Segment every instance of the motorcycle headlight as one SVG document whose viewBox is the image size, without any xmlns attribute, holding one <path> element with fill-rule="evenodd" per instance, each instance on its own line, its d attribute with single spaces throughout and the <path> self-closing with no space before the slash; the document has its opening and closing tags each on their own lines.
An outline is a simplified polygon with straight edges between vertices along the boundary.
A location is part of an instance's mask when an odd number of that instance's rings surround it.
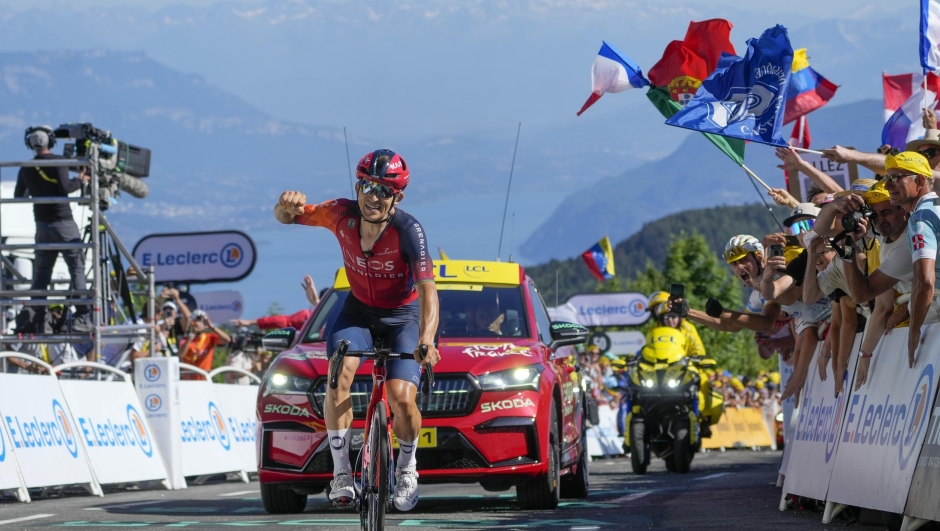
<svg viewBox="0 0 940 531">
<path fill-rule="evenodd" d="M 273 373 L 268 380 L 264 392 L 264 396 L 271 394 L 305 394 L 313 383 L 312 379 L 280 373 Z"/>
<path fill-rule="evenodd" d="M 643 385 L 646 387 L 650 387 L 651 388 L 655 386 L 655 382 L 651 379 L 647 379 L 643 381 Z"/>
<path fill-rule="evenodd" d="M 667 383 L 668 387 L 673 388 L 677 387 L 680 383 L 678 379 L 670 379 Z"/>
<path fill-rule="evenodd" d="M 540 375 L 544 368 L 542 365 L 530 365 L 486 374 L 476 377 L 477 384 L 484 390 L 501 390 L 525 388 L 529 388 L 537 390 L 539 385 Z"/>
</svg>

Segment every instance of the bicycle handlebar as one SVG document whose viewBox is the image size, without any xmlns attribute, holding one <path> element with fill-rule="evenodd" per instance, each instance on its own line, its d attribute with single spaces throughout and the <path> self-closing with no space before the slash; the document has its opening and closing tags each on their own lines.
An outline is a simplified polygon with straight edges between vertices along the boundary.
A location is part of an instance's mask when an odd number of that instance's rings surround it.
<svg viewBox="0 0 940 531">
<path fill-rule="evenodd" d="M 363 351 L 348 351 L 349 341 L 343 340 L 330 360 L 329 367 L 329 387 L 334 390 L 338 387 L 338 378 L 341 372 L 343 359 L 347 356 L 374 359 L 414 359 L 414 353 L 395 353 L 383 348 Z M 429 394 L 434 383 L 433 368 L 429 365 L 425 365 L 422 372 L 423 394 Z M 428 350 L 428 345 L 422 344 L 419 347 L 420 362 L 426 358 Z"/>
</svg>

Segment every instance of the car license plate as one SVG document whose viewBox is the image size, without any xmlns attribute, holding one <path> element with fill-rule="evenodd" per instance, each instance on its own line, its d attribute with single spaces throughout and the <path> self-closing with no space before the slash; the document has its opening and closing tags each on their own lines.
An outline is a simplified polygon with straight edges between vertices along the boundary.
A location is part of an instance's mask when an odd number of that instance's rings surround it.
<svg viewBox="0 0 940 531">
<path fill-rule="evenodd" d="M 418 440 L 418 448 L 437 448 L 437 435 L 436 428 L 432 427 L 430 428 L 422 428 Z M 391 436 L 393 448 L 398 448 L 398 442 L 393 432 Z"/>
</svg>

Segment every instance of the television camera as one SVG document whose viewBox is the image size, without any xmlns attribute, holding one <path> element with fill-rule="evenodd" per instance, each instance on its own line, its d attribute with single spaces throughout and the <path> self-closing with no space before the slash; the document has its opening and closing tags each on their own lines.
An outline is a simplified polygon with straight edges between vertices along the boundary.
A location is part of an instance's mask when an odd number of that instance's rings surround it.
<svg viewBox="0 0 940 531">
<path fill-rule="evenodd" d="M 120 196 L 121 190 L 141 200 L 149 194 L 149 187 L 141 178 L 149 176 L 151 150 L 132 145 L 114 138 L 109 131 L 97 128 L 89 123 L 69 123 L 60 125 L 54 132 L 55 139 L 73 139 L 74 143 L 65 144 L 63 155 L 67 158 L 86 158 L 93 143 L 97 147 L 98 159 L 98 168 L 99 200 L 101 209 L 106 210 L 110 203 Z M 78 172 L 81 168 L 69 168 Z"/>
</svg>

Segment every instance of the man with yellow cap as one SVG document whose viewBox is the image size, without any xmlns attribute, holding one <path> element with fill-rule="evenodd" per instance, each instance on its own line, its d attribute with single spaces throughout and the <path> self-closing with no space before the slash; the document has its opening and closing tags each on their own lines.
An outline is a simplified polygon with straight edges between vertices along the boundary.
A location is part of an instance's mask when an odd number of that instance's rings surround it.
<svg viewBox="0 0 940 531">
<path fill-rule="evenodd" d="M 841 219 L 843 215 L 860 210 L 865 204 L 875 213 L 870 223 L 868 218 L 860 220 L 859 228 L 852 236 L 857 239 L 868 231 L 871 223 L 877 232 L 880 246 L 874 246 L 867 254 L 867 270 L 863 272 L 857 263 L 852 264 L 836 261 L 825 271 L 819 274 L 815 283 L 804 283 L 804 289 L 811 289 L 818 285 L 818 289 L 834 298 L 848 294 L 856 304 L 863 304 L 871 299 L 875 299 L 875 307 L 871 314 L 871 322 L 863 339 L 859 353 L 860 358 L 855 383 L 856 390 L 867 381 L 872 354 L 882 335 L 907 318 L 907 308 L 903 305 L 895 307 L 895 297 L 902 293 L 909 293 L 913 270 L 907 235 L 908 212 L 897 205 L 892 204 L 890 195 L 886 189 L 886 181 L 882 180 L 873 185 L 869 191 L 844 196 L 837 199 L 819 216 L 823 221 L 817 227 L 821 232 L 834 233 L 842 230 Z M 844 367 L 847 363 L 847 358 L 840 360 Z"/>
<path fill-rule="evenodd" d="M 913 265 L 913 278 L 910 305 L 910 327 L 908 349 L 909 366 L 913 368 L 915 352 L 920 343 L 921 327 L 930 312 L 930 322 L 936 322 L 940 310 L 934 297 L 934 289 L 936 277 L 938 233 L 940 233 L 940 218 L 937 207 L 940 199 L 933 189 L 932 171 L 927 159 L 918 152 L 903 152 L 886 158 L 885 188 L 890 193 L 891 203 L 899 206 L 911 213 L 908 223 L 908 237 Z"/>
</svg>

